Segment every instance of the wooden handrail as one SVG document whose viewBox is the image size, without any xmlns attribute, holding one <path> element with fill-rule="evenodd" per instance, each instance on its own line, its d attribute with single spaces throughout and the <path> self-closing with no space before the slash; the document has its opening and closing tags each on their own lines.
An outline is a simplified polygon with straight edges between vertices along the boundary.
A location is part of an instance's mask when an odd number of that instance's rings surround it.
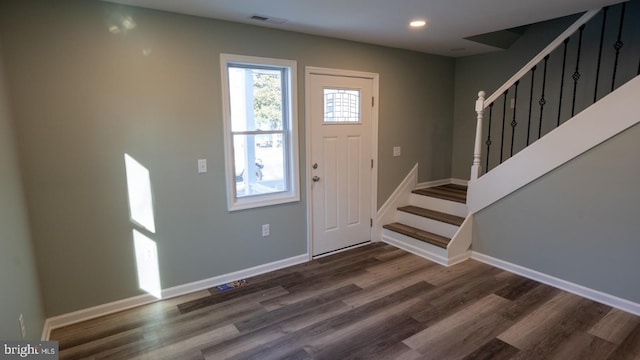
<svg viewBox="0 0 640 360">
<path fill-rule="evenodd" d="M 484 101 L 484 108 L 488 107 L 488 105 L 492 103 L 502 95 L 506 90 L 510 88 L 536 65 L 563 43 L 565 39 L 569 37 L 578 30 L 581 26 L 585 24 L 602 10 L 602 8 L 598 8 L 586 12 L 573 24 L 562 33 L 536 56 L 525 65 L 506 82 Z"/>
<path fill-rule="evenodd" d="M 479 92 L 479 97 L 476 103 L 475 109 L 477 114 L 476 134 L 474 146 L 474 152 L 470 180 L 472 181 L 478 179 L 482 173 L 482 169 L 480 163 L 482 143 L 483 115 L 485 109 L 501 96 L 534 67 L 558 47 L 567 39 L 602 10 L 602 8 L 598 8 L 586 12 L 575 22 L 570 26 L 525 65 L 508 80 L 490 96 L 486 99 L 484 91 Z"/>
</svg>

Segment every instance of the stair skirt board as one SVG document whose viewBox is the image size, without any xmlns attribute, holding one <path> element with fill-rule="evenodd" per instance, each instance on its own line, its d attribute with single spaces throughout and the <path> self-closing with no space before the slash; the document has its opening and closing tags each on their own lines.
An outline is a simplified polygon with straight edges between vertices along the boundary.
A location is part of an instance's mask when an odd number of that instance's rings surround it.
<svg viewBox="0 0 640 360">
<path fill-rule="evenodd" d="M 444 237 L 451 238 L 455 235 L 459 228 L 458 226 L 450 224 L 424 217 L 401 211 L 398 211 L 397 216 L 397 222 L 420 229 L 427 229 L 427 231 Z"/>
<path fill-rule="evenodd" d="M 448 250 L 418 240 L 386 229 L 383 230 L 382 241 L 384 242 L 432 261 L 446 267 L 460 263 L 470 258 L 470 252 L 467 251 L 448 259 Z"/>
<path fill-rule="evenodd" d="M 467 206 L 464 204 L 445 200 L 437 198 L 429 197 L 417 194 L 412 193 L 409 200 L 410 204 L 416 206 L 437 211 L 454 215 L 465 218 L 468 213 Z"/>
<path fill-rule="evenodd" d="M 404 205 L 408 202 L 412 190 L 415 189 L 417 183 L 418 169 L 418 164 L 417 162 L 398 187 L 394 191 L 391 195 L 380 208 L 377 213 L 375 225 L 373 229 L 372 239 L 376 242 L 382 240 L 382 226 L 395 221 L 395 215 L 399 206 Z"/>
<path fill-rule="evenodd" d="M 637 100 L 637 96 L 640 92 L 640 76 L 631 80 L 552 131 L 477 179 L 470 182 L 467 197 L 467 204 L 471 213 L 475 213 L 494 203 L 542 176 L 618 134 L 639 123 L 640 104 Z"/>
</svg>

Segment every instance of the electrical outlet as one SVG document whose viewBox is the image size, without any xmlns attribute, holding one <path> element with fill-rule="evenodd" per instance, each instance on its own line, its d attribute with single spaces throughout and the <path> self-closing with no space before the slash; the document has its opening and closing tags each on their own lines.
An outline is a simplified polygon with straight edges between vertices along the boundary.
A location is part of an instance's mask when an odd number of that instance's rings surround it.
<svg viewBox="0 0 640 360">
<path fill-rule="evenodd" d="M 262 227 L 262 236 L 265 237 L 270 235 L 270 225 L 268 224 L 263 224 Z"/>
<path fill-rule="evenodd" d="M 395 147 L 393 147 L 393 156 L 396 157 L 400 156 L 401 154 L 401 147 L 397 146 Z"/>
<path fill-rule="evenodd" d="M 26 327 L 24 319 L 23 314 L 20 314 L 18 321 L 19 323 L 22 340 L 24 340 L 26 337 Z"/>
</svg>

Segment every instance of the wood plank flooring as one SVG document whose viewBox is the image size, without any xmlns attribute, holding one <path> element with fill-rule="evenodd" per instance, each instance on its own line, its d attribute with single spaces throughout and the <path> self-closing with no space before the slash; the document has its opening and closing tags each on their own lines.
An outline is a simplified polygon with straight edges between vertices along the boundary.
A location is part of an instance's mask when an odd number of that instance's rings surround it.
<svg viewBox="0 0 640 360">
<path fill-rule="evenodd" d="M 413 190 L 412 193 L 418 194 L 426 196 L 433 197 L 456 202 L 466 203 L 467 187 L 453 184 L 443 185 L 434 187 L 417 189 Z"/>
<path fill-rule="evenodd" d="M 447 268 L 385 244 L 373 244 L 248 279 L 248 285 L 223 292 L 213 289 L 163 301 L 54 330 L 51 338 L 60 342 L 60 359 L 403 359 L 625 359 L 640 360 L 640 317 L 635 316 L 472 260 Z"/>
</svg>

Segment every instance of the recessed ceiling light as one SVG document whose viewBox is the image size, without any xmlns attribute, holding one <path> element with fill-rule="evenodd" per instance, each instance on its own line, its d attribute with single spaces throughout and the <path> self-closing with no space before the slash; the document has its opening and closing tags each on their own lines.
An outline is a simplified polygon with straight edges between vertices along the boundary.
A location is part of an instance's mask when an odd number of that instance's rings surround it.
<svg viewBox="0 0 640 360">
<path fill-rule="evenodd" d="M 414 28 L 425 27 L 427 22 L 424 20 L 412 20 L 409 25 Z"/>
</svg>

